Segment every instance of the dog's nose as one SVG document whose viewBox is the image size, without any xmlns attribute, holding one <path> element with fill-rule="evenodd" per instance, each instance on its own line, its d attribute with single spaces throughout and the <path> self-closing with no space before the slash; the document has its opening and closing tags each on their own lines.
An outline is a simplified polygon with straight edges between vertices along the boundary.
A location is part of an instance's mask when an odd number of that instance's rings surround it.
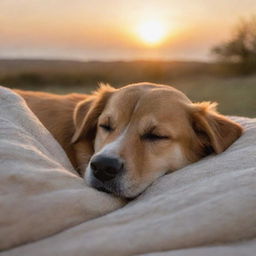
<svg viewBox="0 0 256 256">
<path fill-rule="evenodd" d="M 112 179 L 116 177 L 118 173 L 120 173 L 123 168 L 123 161 L 118 158 L 99 155 L 92 159 L 90 166 L 93 172 L 93 175 L 98 179 L 104 182 Z"/>
</svg>

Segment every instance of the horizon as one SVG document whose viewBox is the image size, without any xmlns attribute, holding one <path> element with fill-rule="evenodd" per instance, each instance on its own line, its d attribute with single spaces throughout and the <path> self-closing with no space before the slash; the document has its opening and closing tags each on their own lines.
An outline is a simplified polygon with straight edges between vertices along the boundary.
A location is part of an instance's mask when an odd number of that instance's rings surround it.
<svg viewBox="0 0 256 256">
<path fill-rule="evenodd" d="M 216 45 L 228 39 L 232 33 L 232 29 L 242 17 L 246 18 L 256 12 L 256 0 L 250 0 L 226 0 L 219 2 L 208 0 L 197 0 L 190 2 L 183 0 L 175 0 L 171 2 L 166 0 L 144 0 L 138 1 L 132 0 L 128 2 L 119 0 L 108 0 L 110 1 L 96 0 L 90 4 L 80 0 L 71 2 L 67 0 L 45 1 L 36 0 L 32 2 L 27 0 L 1 0 L 0 5 L 1 12 L 0 21 L 0 59 L 30 59 L 84 61 L 135 61 L 140 60 L 151 61 L 190 61 L 211 62 L 215 59 L 210 53 L 210 49 Z"/>
<path fill-rule="evenodd" d="M 104 63 L 111 63 L 122 62 L 126 63 L 135 62 L 158 62 L 173 63 L 177 62 L 184 63 L 205 63 L 212 64 L 216 63 L 215 61 L 211 59 L 207 60 L 193 59 L 112 59 L 108 59 L 104 60 L 100 59 L 93 59 L 85 60 L 87 59 L 65 58 L 54 58 L 48 57 L 50 58 L 44 57 L 11 57 L 13 56 L 7 57 L 1 57 L 0 55 L 0 61 L 46 61 L 52 62 L 50 61 L 57 62 L 70 62 L 91 63 L 95 62 Z"/>
</svg>

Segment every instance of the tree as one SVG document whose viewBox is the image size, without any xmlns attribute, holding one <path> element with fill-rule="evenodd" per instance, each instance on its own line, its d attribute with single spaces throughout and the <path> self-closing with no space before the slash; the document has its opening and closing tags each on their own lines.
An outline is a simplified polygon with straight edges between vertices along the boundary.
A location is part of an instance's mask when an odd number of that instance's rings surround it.
<svg viewBox="0 0 256 256">
<path fill-rule="evenodd" d="M 239 23 L 235 26 L 233 34 L 230 40 L 219 45 L 213 48 L 212 52 L 216 55 L 223 61 L 231 63 L 235 62 L 239 64 L 242 69 L 241 71 L 246 72 L 256 71 L 256 16 L 252 16 L 251 18 L 245 19 L 241 19 Z"/>
</svg>

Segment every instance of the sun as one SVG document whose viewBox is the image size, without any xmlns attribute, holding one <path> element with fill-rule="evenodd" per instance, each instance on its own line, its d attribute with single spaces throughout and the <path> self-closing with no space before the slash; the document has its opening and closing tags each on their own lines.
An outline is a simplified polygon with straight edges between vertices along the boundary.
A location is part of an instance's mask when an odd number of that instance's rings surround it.
<svg viewBox="0 0 256 256">
<path fill-rule="evenodd" d="M 143 42 L 148 44 L 150 45 L 154 45 L 158 44 L 162 42 L 166 35 L 166 31 L 165 27 L 163 23 L 159 21 L 152 20 L 150 21 L 145 21 L 138 26 L 138 34 L 140 38 Z"/>
</svg>

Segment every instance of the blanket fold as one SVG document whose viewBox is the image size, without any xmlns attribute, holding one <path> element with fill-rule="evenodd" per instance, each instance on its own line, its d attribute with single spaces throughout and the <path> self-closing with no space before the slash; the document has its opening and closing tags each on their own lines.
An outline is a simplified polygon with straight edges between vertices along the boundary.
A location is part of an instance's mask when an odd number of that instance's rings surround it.
<svg viewBox="0 0 256 256">
<path fill-rule="evenodd" d="M 83 179 L 78 176 L 72 167 L 63 150 L 50 134 L 34 115 L 27 107 L 23 99 L 9 90 L 4 88 L 0 88 L 0 249 L 6 249 L 42 238 L 53 234 L 89 219 L 97 217 L 122 206 L 123 204 L 120 200 L 86 186 Z"/>
</svg>

